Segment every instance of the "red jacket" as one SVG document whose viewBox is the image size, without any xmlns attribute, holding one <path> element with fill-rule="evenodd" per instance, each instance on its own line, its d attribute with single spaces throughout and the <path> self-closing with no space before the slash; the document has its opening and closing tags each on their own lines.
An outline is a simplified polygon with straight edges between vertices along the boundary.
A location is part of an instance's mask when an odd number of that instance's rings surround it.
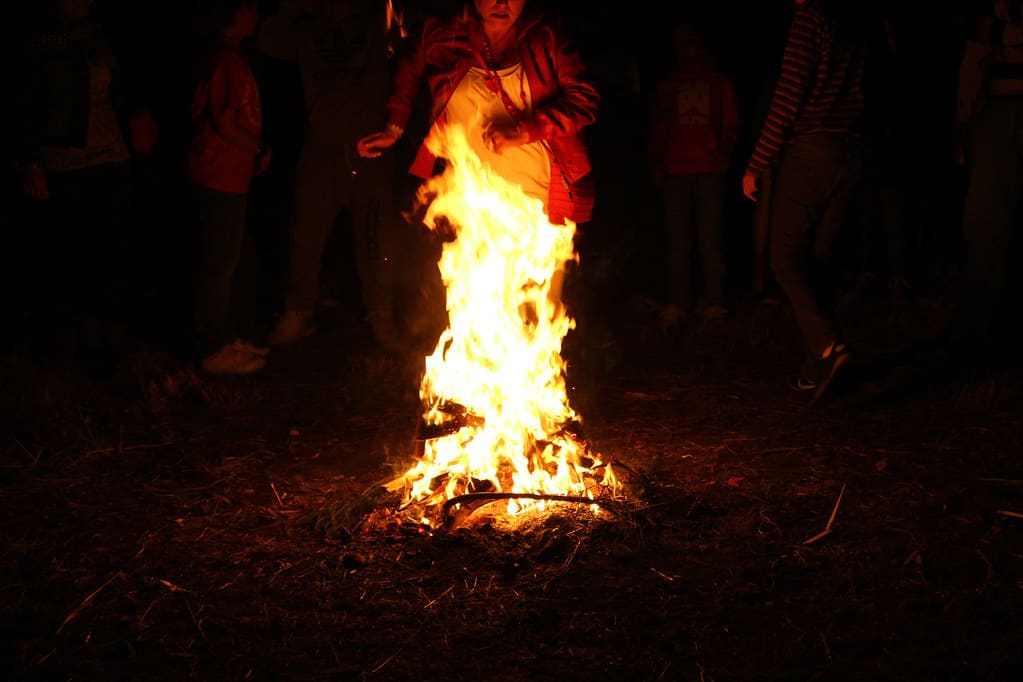
<svg viewBox="0 0 1023 682">
<path fill-rule="evenodd" d="M 532 99 L 533 113 L 519 123 L 528 131 L 530 141 L 547 141 L 552 156 L 551 193 L 548 204 L 552 209 L 566 199 L 579 209 L 579 198 L 586 200 L 584 189 L 575 187 L 576 183 L 590 173 L 592 167 L 581 133 L 583 127 L 595 121 L 600 96 L 592 84 L 584 79 L 585 65 L 573 46 L 556 27 L 544 21 L 540 15 L 524 15 L 519 20 L 519 53 L 527 78 Z M 422 33 L 412 49 L 400 62 L 395 76 L 394 91 L 387 104 L 388 123 L 405 129 L 424 79 L 429 90 L 432 104 L 431 121 L 436 121 L 441 115 L 454 91 L 471 66 L 478 65 L 482 28 L 474 17 L 466 15 L 449 23 L 432 18 L 425 21 Z M 410 171 L 420 177 L 428 177 L 432 174 L 435 158 L 423 145 Z M 577 222 L 589 220 L 589 206 L 580 214 L 566 216 Z"/>
<path fill-rule="evenodd" d="M 256 171 L 256 155 L 239 148 L 220 135 L 215 122 L 217 113 L 232 110 L 238 111 L 239 125 L 256 138 L 261 137 L 262 127 L 261 104 L 256 78 L 245 57 L 235 49 L 224 45 L 214 55 L 205 76 L 196 87 L 192 104 L 193 137 L 188 152 L 188 169 L 191 179 L 199 185 L 218 191 L 235 194 L 247 194 Z"/>
<path fill-rule="evenodd" d="M 737 141 L 740 124 L 735 90 L 730 80 L 709 63 L 703 68 L 677 69 L 666 76 L 658 85 L 651 111 L 649 142 L 649 154 L 652 172 L 676 175 L 723 172 L 728 169 L 731 153 Z"/>
</svg>

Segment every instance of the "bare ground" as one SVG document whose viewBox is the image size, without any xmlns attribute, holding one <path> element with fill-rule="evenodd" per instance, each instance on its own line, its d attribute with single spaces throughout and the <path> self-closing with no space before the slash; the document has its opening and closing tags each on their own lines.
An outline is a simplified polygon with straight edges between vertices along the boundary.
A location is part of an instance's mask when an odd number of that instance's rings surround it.
<svg viewBox="0 0 1023 682">
<path fill-rule="evenodd" d="M 5 438 L 0 472 L 3 664 L 11 679 L 704 680 L 1008 680 L 1023 676 L 1023 482 L 1020 368 L 984 374 L 961 372 L 913 349 L 932 334 L 939 314 L 926 305 L 892 308 L 883 300 L 866 298 L 847 307 L 859 364 L 829 402 L 814 408 L 785 385 L 795 357 L 791 320 L 784 306 L 745 306 L 717 325 L 696 324 L 669 340 L 640 309 L 598 335 L 592 314 L 566 342 L 573 405 L 582 416 L 590 449 L 622 466 L 629 496 L 618 512 L 598 515 L 566 505 L 512 525 L 487 507 L 454 529 L 433 531 L 387 521 L 395 502 L 377 487 L 409 464 L 418 412 L 418 357 L 395 358 L 374 351 L 342 319 L 292 349 L 275 351 L 265 372 L 247 379 L 213 379 L 196 374 L 186 362 L 111 327 L 80 331 L 63 349 L 14 349 L 3 361 Z"/>
</svg>

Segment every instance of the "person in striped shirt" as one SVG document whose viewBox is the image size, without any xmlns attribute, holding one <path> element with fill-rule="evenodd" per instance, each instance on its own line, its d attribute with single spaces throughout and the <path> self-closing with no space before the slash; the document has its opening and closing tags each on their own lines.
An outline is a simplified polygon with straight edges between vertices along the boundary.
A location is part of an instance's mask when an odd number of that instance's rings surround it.
<svg viewBox="0 0 1023 682">
<path fill-rule="evenodd" d="M 998 357 L 992 342 L 1014 343 L 1013 336 L 1002 333 L 1013 327 L 1007 314 L 1015 314 L 1008 297 L 1014 240 L 1018 240 L 1019 203 L 1023 189 L 1023 41 L 1023 0 L 996 0 L 974 25 L 972 35 L 968 37 L 960 72 L 959 114 L 968 172 L 963 218 L 963 234 L 966 245 L 965 281 L 951 324 L 958 328 L 952 333 L 963 335 L 965 359 L 974 363 Z M 969 73 L 971 55 L 979 55 L 976 74 Z"/>
<path fill-rule="evenodd" d="M 774 170 L 770 247 L 771 265 L 803 335 L 805 355 L 802 370 L 792 384 L 796 389 L 814 392 L 813 402 L 819 401 L 852 355 L 840 337 L 836 317 L 834 252 L 847 210 L 861 177 L 865 147 L 865 112 L 864 79 L 867 66 L 870 20 L 861 3 L 849 3 L 842 0 L 795 0 L 796 7 L 783 54 L 781 69 L 765 121 L 743 177 L 743 193 L 750 199 L 756 201 L 760 176 L 768 167 Z"/>
</svg>

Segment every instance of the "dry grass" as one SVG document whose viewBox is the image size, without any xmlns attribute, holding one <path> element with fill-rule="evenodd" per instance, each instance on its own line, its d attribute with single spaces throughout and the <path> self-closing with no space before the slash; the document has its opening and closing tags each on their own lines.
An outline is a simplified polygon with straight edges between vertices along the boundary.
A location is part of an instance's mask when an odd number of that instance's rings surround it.
<svg viewBox="0 0 1023 682">
<path fill-rule="evenodd" d="M 790 366 L 791 329 L 783 311 L 750 310 L 718 326 L 695 329 L 670 344 L 654 331 L 618 341 L 624 362 L 610 369 L 582 338 L 571 371 L 594 374 L 573 382 L 590 449 L 617 463 L 629 483 L 628 505 L 598 516 L 582 505 L 553 505 L 549 513 L 510 519 L 488 504 L 446 533 L 404 521 L 378 485 L 408 465 L 416 419 L 415 360 L 401 362 L 354 348 L 336 362 L 329 332 L 305 353 L 274 358 L 264 375 L 236 380 L 208 379 L 169 356 L 139 347 L 97 375 L 76 364 L 16 355 L 3 359 L 4 411 L 13 436 L 4 440 L 1 610 L 7 668 L 14 678 L 277 679 L 676 679 L 755 680 L 825 679 L 1011 679 L 1019 673 L 1021 496 L 1019 396 L 1002 377 L 991 391 L 972 379 L 930 383 L 915 392 L 871 378 L 815 411 L 784 386 Z M 890 338 L 890 329 L 864 330 L 863 340 Z"/>
</svg>

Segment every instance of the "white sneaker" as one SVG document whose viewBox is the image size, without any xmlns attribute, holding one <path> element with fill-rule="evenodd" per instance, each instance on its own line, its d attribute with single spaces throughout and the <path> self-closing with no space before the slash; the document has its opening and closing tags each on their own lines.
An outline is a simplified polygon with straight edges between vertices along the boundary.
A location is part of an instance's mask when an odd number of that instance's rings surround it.
<svg viewBox="0 0 1023 682">
<path fill-rule="evenodd" d="M 261 356 L 240 350 L 229 344 L 212 354 L 202 359 L 200 363 L 201 370 L 211 374 L 226 375 L 242 375 L 254 373 L 262 369 L 267 361 Z"/>
<path fill-rule="evenodd" d="M 286 310 L 281 316 L 277 323 L 266 339 L 269 346 L 277 346 L 288 345 L 311 335 L 317 331 L 312 312 L 307 312 L 295 310 Z"/>
</svg>

